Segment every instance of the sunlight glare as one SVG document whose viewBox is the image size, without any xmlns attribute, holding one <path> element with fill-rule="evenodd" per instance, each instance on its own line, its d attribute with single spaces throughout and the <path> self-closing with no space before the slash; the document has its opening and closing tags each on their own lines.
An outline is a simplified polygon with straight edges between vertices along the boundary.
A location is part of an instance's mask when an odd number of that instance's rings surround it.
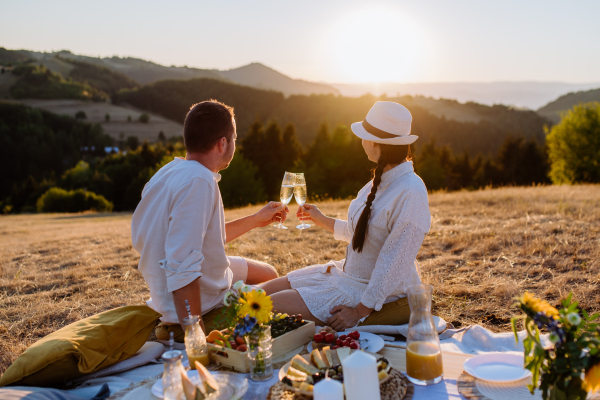
<svg viewBox="0 0 600 400">
<path fill-rule="evenodd" d="M 397 82 L 405 82 L 413 80 L 417 74 L 423 58 L 424 47 L 426 42 L 419 26 L 408 15 L 403 15 L 397 10 L 381 7 L 371 7 L 346 15 L 333 25 L 330 36 L 330 53 L 333 59 L 333 66 L 341 72 L 340 81 L 356 83 Z"/>
</svg>

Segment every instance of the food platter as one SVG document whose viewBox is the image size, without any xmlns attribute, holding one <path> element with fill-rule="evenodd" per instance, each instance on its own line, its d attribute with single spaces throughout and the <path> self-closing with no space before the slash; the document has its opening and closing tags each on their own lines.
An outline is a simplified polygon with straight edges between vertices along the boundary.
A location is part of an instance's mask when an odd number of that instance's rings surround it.
<svg viewBox="0 0 600 400">
<path fill-rule="evenodd" d="M 287 383 L 285 378 L 289 378 L 290 368 L 295 369 L 292 366 L 295 360 L 299 360 L 296 357 L 300 357 L 308 363 L 314 367 L 311 360 L 311 354 L 305 354 L 301 356 L 297 354 L 294 359 L 284 365 L 279 371 L 278 377 L 281 382 L 285 384 L 288 389 L 297 393 L 308 396 L 312 396 L 312 385 L 309 385 L 311 390 L 305 390 L 309 386 L 304 386 L 296 387 L 292 386 Z M 379 368 L 378 372 L 380 375 L 380 379 L 379 381 L 380 385 L 384 383 L 389 379 L 389 375 L 392 368 L 388 361 L 384 358 L 377 354 L 374 354 L 367 352 L 380 360 L 384 360 L 386 365 L 382 368 Z M 352 350 L 348 349 L 350 354 L 356 351 L 363 351 L 361 350 Z M 386 373 L 381 373 L 382 370 Z"/>
<path fill-rule="evenodd" d="M 375 334 L 371 333 L 358 331 L 360 335 L 359 341 L 361 349 L 371 353 L 377 353 L 384 348 L 385 344 L 384 340 L 379 336 Z M 311 341 L 306 348 L 310 353 L 313 349 L 313 345 Z M 343 334 L 341 335 L 350 333 L 350 331 L 340 333 Z"/>
<path fill-rule="evenodd" d="M 238 399 L 242 398 L 248 389 L 249 385 L 248 381 L 244 376 L 239 374 L 221 371 L 214 371 L 210 373 L 215 379 L 219 385 L 219 391 L 208 397 L 207 400 L 221 400 Z M 151 388 L 151 393 L 158 398 L 163 399 L 163 386 L 162 379 L 158 379 Z M 198 370 L 188 370 L 187 374 L 191 381 L 195 383 L 200 381 Z"/>
</svg>

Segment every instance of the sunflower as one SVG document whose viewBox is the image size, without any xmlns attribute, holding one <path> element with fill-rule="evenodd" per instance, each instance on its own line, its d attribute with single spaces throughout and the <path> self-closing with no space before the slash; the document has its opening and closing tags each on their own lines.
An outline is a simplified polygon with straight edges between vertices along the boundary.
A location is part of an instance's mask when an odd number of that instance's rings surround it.
<svg viewBox="0 0 600 400">
<path fill-rule="evenodd" d="M 256 318 L 258 323 L 268 323 L 273 306 L 270 296 L 269 298 L 264 292 L 253 291 L 246 293 L 238 300 L 241 306 L 237 313 L 239 317 L 251 316 Z"/>
<path fill-rule="evenodd" d="M 593 393 L 600 390 L 600 364 L 596 364 L 596 365 L 590 368 L 585 374 L 584 384 L 584 388 L 589 392 Z"/>
<path fill-rule="evenodd" d="M 537 313 L 542 312 L 549 316 L 549 317 L 558 318 L 559 314 L 556 308 L 553 307 L 548 303 L 546 301 L 535 298 L 534 295 L 528 292 L 525 292 L 522 297 L 517 300 L 528 308 Z"/>
</svg>

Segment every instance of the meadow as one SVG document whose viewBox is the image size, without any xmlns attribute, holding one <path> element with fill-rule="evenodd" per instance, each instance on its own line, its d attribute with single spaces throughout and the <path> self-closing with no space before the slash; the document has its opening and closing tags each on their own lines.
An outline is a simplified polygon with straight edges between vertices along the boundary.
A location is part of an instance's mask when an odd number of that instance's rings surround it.
<svg viewBox="0 0 600 400">
<path fill-rule="evenodd" d="M 540 296 L 557 306 L 562 298 L 572 291 L 584 309 L 600 312 L 600 185 L 583 185 L 493 189 L 430 194 L 432 226 L 418 256 L 424 281 L 434 286 L 434 313 L 457 326 L 479 324 L 493 331 L 510 331 L 513 298 L 527 290 Z M 150 295 L 137 266 L 139 257 L 130 242 L 130 213 L 102 214 L 68 214 L 11 215 L 0 218 L 0 374 L 33 342 L 59 328 L 80 319 L 118 306 L 143 303 Z M 319 227 L 300 232 L 293 227 L 299 222 L 291 215 L 285 231 L 269 227 L 255 230 L 227 245 L 228 254 L 258 259 L 273 264 L 281 275 L 304 266 L 343 258 L 345 243 L 334 240 L 332 235 Z M 344 218 L 350 200 L 320 201 L 318 206 L 330 217 Z M 226 219 L 231 220 L 255 211 L 258 206 L 226 210 Z"/>
</svg>

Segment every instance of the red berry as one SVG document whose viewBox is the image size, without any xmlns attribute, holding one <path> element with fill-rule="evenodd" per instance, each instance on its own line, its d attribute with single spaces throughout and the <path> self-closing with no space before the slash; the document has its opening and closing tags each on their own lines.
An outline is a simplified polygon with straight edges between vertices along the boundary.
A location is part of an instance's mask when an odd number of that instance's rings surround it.
<svg viewBox="0 0 600 400">
<path fill-rule="evenodd" d="M 335 337 L 333 333 L 327 333 L 324 338 L 325 342 L 329 343 L 333 343 L 335 341 Z"/>
<path fill-rule="evenodd" d="M 348 338 L 342 342 L 346 345 L 347 345 L 351 344 L 353 341 L 352 339 Z"/>
<path fill-rule="evenodd" d="M 354 339 L 358 340 L 360 337 L 360 333 L 358 331 L 354 331 L 349 334 L 349 336 L 350 336 Z"/>
<path fill-rule="evenodd" d="M 321 343 L 324 339 L 324 335 L 320 333 L 314 335 L 314 341 L 318 343 Z"/>
<path fill-rule="evenodd" d="M 297 322 L 301 322 L 302 320 L 303 319 L 301 314 L 297 314 L 299 315 L 296 315 L 296 320 Z"/>
<path fill-rule="evenodd" d="M 341 339 L 338 339 L 335 341 L 336 345 L 336 346 L 341 347 L 343 347 L 344 343 Z"/>
<path fill-rule="evenodd" d="M 348 335 L 342 335 L 338 337 L 340 338 L 339 339 L 343 341 L 346 340 L 347 336 Z"/>
<path fill-rule="evenodd" d="M 350 348 L 355 350 L 359 348 L 358 344 L 356 342 L 352 342 L 354 343 L 351 343 L 349 347 L 350 347 Z"/>
</svg>

